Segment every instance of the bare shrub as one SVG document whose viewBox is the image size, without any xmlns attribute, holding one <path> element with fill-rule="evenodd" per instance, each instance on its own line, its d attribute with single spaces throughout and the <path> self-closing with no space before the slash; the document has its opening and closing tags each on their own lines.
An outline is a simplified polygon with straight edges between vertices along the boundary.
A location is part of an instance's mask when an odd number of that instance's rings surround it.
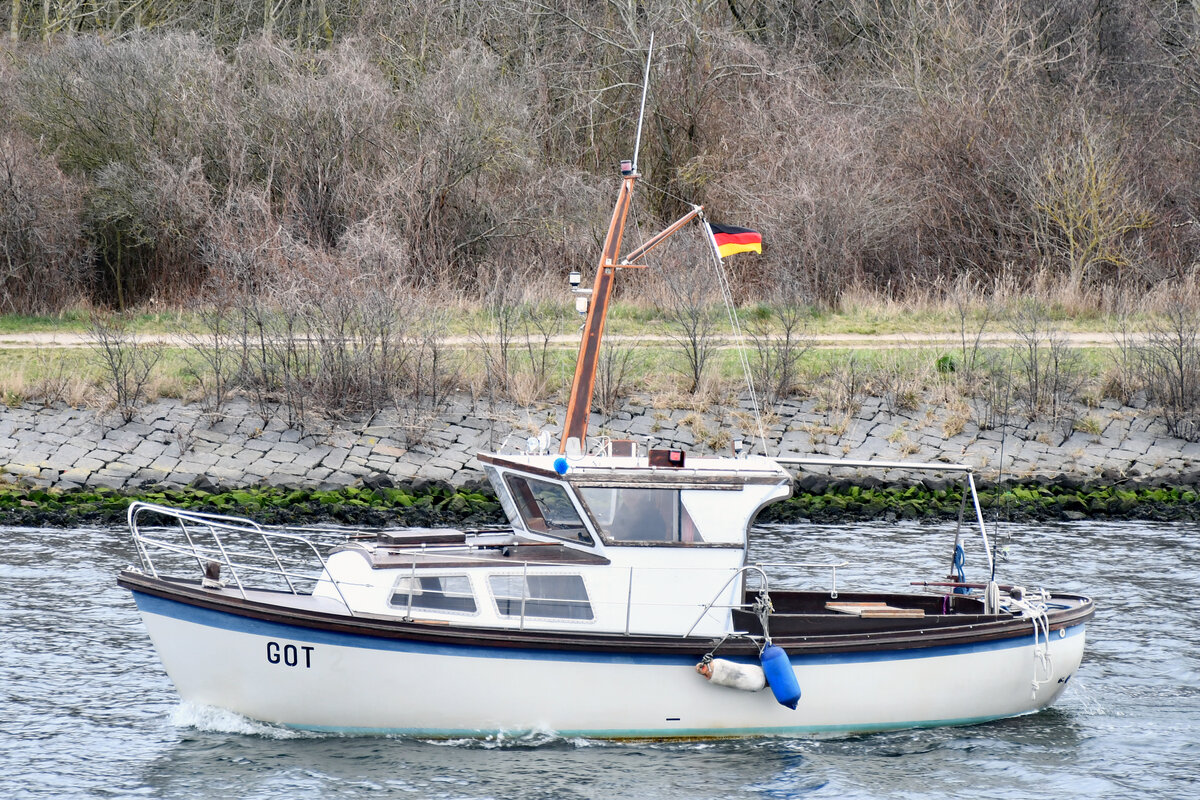
<svg viewBox="0 0 1200 800">
<path fill-rule="evenodd" d="M 1140 365 L 1138 341 L 1133 328 L 1133 317 L 1128 307 L 1123 304 L 1117 308 L 1110 334 L 1114 345 L 1105 351 L 1110 365 L 1102 377 L 1099 388 L 1101 396 L 1114 398 L 1124 405 L 1130 405 L 1142 382 Z"/>
<path fill-rule="evenodd" d="M 510 361 L 525 308 L 524 287 L 513 270 L 506 268 L 497 268 L 491 274 L 488 282 L 481 292 L 484 304 L 482 315 L 472 323 L 471 335 L 484 368 L 484 378 L 489 400 L 492 404 L 509 390 L 513 372 Z"/>
<path fill-rule="evenodd" d="M 619 409 L 629 393 L 633 377 L 644 364 L 644 356 L 636 343 L 620 344 L 611 342 L 602 348 L 598 360 L 594 393 L 594 405 L 598 411 L 606 416 L 610 416 Z"/>
<path fill-rule="evenodd" d="M 196 161 L 179 172 L 163 162 L 149 158 L 135 166 L 115 161 L 99 170 L 87 195 L 84 216 L 103 271 L 100 282 L 104 299 L 111 299 L 121 312 L 136 301 L 169 291 L 177 298 L 194 295 L 204 276 L 181 266 L 193 261 L 189 251 L 208 216 L 208 192 Z"/>
<path fill-rule="evenodd" d="M 123 309 L 152 295 L 180 301 L 197 289 L 204 276 L 194 268 L 195 239 L 210 207 L 208 156 L 226 152 L 226 146 L 208 148 L 206 132 L 227 118 L 217 110 L 223 105 L 225 68 L 220 58 L 198 39 L 180 36 L 138 37 L 111 44 L 81 36 L 35 54 L 22 73 L 16 100 L 22 122 L 67 170 L 86 176 L 84 221 L 99 266 L 92 289 L 101 301 Z"/>
<path fill-rule="evenodd" d="M 972 306 L 965 298 L 965 287 L 961 286 L 953 293 L 955 310 L 959 325 L 961 362 L 954 370 L 961 373 L 964 380 L 970 381 L 976 370 L 980 360 L 981 343 L 990 323 L 997 313 L 994 301 L 986 304 L 981 312 L 977 323 L 971 324 Z"/>
<path fill-rule="evenodd" d="M 405 240 L 376 217 L 372 216 L 351 225 L 339 240 L 339 252 L 342 260 L 349 264 L 355 273 L 373 276 L 374 280 L 389 284 L 395 289 L 402 285 L 412 285 L 410 277 L 412 270 L 411 248 Z"/>
<path fill-rule="evenodd" d="M 892 415 L 917 409 L 921 402 L 927 374 L 913 363 L 907 351 L 888 351 L 884 356 L 882 362 L 876 371 L 872 382 L 878 395 L 882 397 L 885 409 Z"/>
<path fill-rule="evenodd" d="M 792 276 L 784 276 L 773 304 L 762 308 L 761 313 L 752 313 L 743 328 L 750 341 L 750 371 L 756 394 L 766 409 L 772 409 L 779 401 L 793 394 L 799 375 L 799 362 L 812 346 L 813 342 L 808 332 L 808 310 Z"/>
<path fill-rule="evenodd" d="M 447 320 L 407 294 L 396 266 L 386 255 L 390 248 L 364 247 L 362 241 L 348 243 L 336 258 L 285 237 L 280 242 L 287 265 L 284 272 L 303 277 L 290 281 L 278 281 L 261 294 L 239 294 L 232 317 L 237 323 L 232 337 L 239 358 L 235 384 L 250 397 L 264 425 L 279 416 L 290 426 L 304 430 L 315 425 L 320 418 L 353 416 L 369 420 L 388 408 L 400 410 L 403 429 L 411 435 L 445 404 L 453 379 L 453 368 L 444 341 Z M 210 342 L 205 351 L 211 357 L 215 349 Z"/>
<path fill-rule="evenodd" d="M 836 417 L 848 418 L 860 409 L 866 390 L 869 376 L 866 368 L 858 354 L 852 351 L 843 358 L 835 359 L 824 379 L 819 381 L 817 393 L 821 403 L 825 409 L 828 421 L 832 426 Z"/>
<path fill-rule="evenodd" d="M 223 63 L 212 48 L 193 37 L 172 35 L 160 37 L 140 36 L 111 43 L 95 37 L 70 37 L 58 45 L 33 54 L 21 74 L 17 102 L 23 124 L 55 154 L 66 169 L 90 175 L 112 163 L 135 167 L 147 154 L 180 166 L 202 153 L 197 132 L 212 115 L 200 116 L 222 93 Z"/>
<path fill-rule="evenodd" d="M 554 337 L 562 331 L 562 317 L 558 308 L 545 303 L 526 301 L 521 307 L 521 335 L 529 364 L 530 378 L 535 399 L 544 397 L 550 384 L 550 369 L 552 365 L 552 345 Z"/>
<path fill-rule="evenodd" d="M 142 342 L 131 328 L 129 318 L 97 311 L 91 317 L 89 330 L 93 353 L 104 372 L 106 381 L 103 387 L 124 422 L 132 421 L 142 403 L 147 399 L 146 390 L 150 384 L 153 370 L 163 355 L 162 344 Z"/>
<path fill-rule="evenodd" d="M 711 271 L 710 255 L 697 252 L 684 255 L 687 261 L 679 258 L 669 260 L 662 268 L 662 278 L 668 299 L 664 313 L 669 338 L 673 341 L 683 365 L 675 367 L 684 378 L 685 394 L 697 393 L 704 383 L 711 359 L 718 345 L 714 337 L 718 318 L 714 311 L 714 303 L 717 297 Z"/>
<path fill-rule="evenodd" d="M 1028 301 L 1020 305 L 1013 314 L 1010 324 L 1019 341 L 1013 346 L 1016 367 L 1022 379 L 1015 387 L 1014 396 L 1023 407 L 1026 417 L 1031 420 L 1045 419 L 1056 425 L 1063 424 L 1068 436 L 1073 427 L 1075 409 L 1074 404 L 1084 380 L 1080 354 L 1071 348 L 1066 338 L 1050 316 L 1046 308 L 1036 301 Z"/>
<path fill-rule="evenodd" d="M 229 302 L 242 296 L 261 295 L 284 280 L 289 266 L 285 242 L 289 239 L 278 216 L 272 211 L 269 198 L 259 191 L 247 189 L 231 193 L 220 208 L 214 210 L 203 236 L 198 256 L 206 274 L 206 292 L 216 302 Z"/>
<path fill-rule="evenodd" d="M 410 276 L 417 287 L 448 287 L 457 291 L 474 291 L 477 277 L 487 276 L 478 286 L 485 298 L 491 289 L 488 282 L 496 263 L 536 263 L 528 243 L 536 240 L 526 235 L 540 228 L 546 215 L 539 214 L 539 197 L 531 191 L 525 170 L 534 154 L 527 154 L 526 104 L 514 101 L 519 89 L 491 53 L 472 45 L 446 51 L 442 62 L 416 79 L 403 107 L 399 124 L 410 134 L 397 143 L 400 170 L 388 184 L 387 208 L 395 209 L 397 223 L 411 243 L 413 262 L 421 267 Z M 551 201 L 571 202 L 556 191 Z M 514 203 L 518 193 L 527 196 Z"/>
<path fill-rule="evenodd" d="M 399 376 L 398 392 L 395 401 L 402 429 L 409 443 L 416 444 L 422 442 L 430 424 L 448 405 L 450 394 L 458 377 L 456 366 L 450 355 L 445 341 L 449 323 L 446 313 L 430 306 L 416 306 L 411 308 L 414 318 L 408 327 L 404 347 L 408 355 L 403 373 Z"/>
<path fill-rule="evenodd" d="M 311 402 L 327 413 L 377 413 L 391 404 L 396 393 L 396 380 L 403 371 L 407 354 L 403 346 L 408 321 L 395 297 L 382 286 L 361 277 L 356 280 L 347 275 L 340 282 L 316 284 L 318 291 L 304 299 L 306 338 L 310 343 L 311 363 L 308 377 Z"/>
<path fill-rule="evenodd" d="M 729 117 L 738 122 L 738 130 L 730 133 L 730 140 L 741 146 L 739 152 L 725 156 L 721 162 L 741 165 L 718 182 L 708 183 L 711 166 L 701 158 L 688 167 L 688 174 L 699 173 L 694 180 L 705 182 L 708 207 L 741 209 L 763 233 L 766 244 L 763 257 L 777 264 L 778 274 L 795 275 L 801 291 L 824 307 L 837 307 L 847 286 L 871 282 L 869 274 L 891 269 L 884 262 L 901 259 L 909 247 L 898 237 L 918 211 L 906 197 L 903 187 L 871 148 L 875 121 L 865 111 L 812 105 L 797 85 L 776 93 L 752 94 L 739 100 L 738 110 Z M 747 137 L 750 128 L 757 132 L 754 138 Z"/>
<path fill-rule="evenodd" d="M 81 203 L 79 186 L 67 177 L 48 159 L 41 155 L 26 137 L 13 133 L 0 133 L 0 313 L 43 314 L 63 309 L 79 302 L 86 288 L 84 268 L 86 253 L 79 217 Z"/>
<path fill-rule="evenodd" d="M 1197 10 L 1187 3 L 886 2 L 790 3 L 524 3 L 310 2 L 130 3 L 0 3 L 10 36 L 45 45 L 14 47 L 0 66 L 0 137 L 19 127 L 45 169 L 53 158 L 88 200 L 89 224 L 78 252 L 96 254 L 89 300 L 131 307 L 152 298 L 185 306 L 213 264 L 248 263 L 247 285 L 285 264 L 276 243 L 288 237 L 335 258 L 356 226 L 369 224 L 379 246 L 395 254 L 409 288 L 476 297 L 494 263 L 525 264 L 530 302 L 548 285 L 538 279 L 563 264 L 590 264 L 604 223 L 611 161 L 629 151 L 647 30 L 659 36 L 640 163 L 650 192 L 640 193 L 634 219 L 655 230 L 694 200 L 723 220 L 762 230 L 767 251 L 739 262 L 732 284 L 736 301 L 770 300 L 775 271 L 793 274 L 816 305 L 847 308 L 852 287 L 881 299 L 936 298 L 962 285 L 983 290 L 999 270 L 1009 272 L 1019 291 L 1073 292 L 1080 307 L 1109 304 L 1116 292 L 1188 275 L 1200 252 L 1197 219 Z M 60 252 L 72 237 L 48 239 L 40 231 L 70 228 L 69 215 L 28 223 L 29 193 L 10 206 L 25 214 L 3 234 L 29 252 Z M 621 299 L 647 300 L 651 280 L 634 275 Z M 79 208 L 79 201 L 47 199 L 38 210 Z"/>
<path fill-rule="evenodd" d="M 276 203 L 280 215 L 289 220 L 293 235 L 312 246 L 335 247 L 350 224 L 374 213 L 375 185 L 395 156 L 392 137 L 398 100 L 379 74 L 353 47 L 343 47 L 331 53 L 307 54 L 276 46 L 271 40 L 254 40 L 238 48 L 234 68 L 247 81 L 248 90 L 239 95 L 240 115 L 245 119 L 251 144 L 249 170 L 263 177 L 268 194 Z"/>
<path fill-rule="evenodd" d="M 220 414 L 235 386 L 237 363 L 237 316 L 233 308 L 223 304 L 202 309 L 196 314 L 200 330 L 181 330 L 179 334 L 189 347 L 194 358 L 185 369 L 185 374 L 196 380 L 201 396 L 200 402 L 205 413 L 216 416 Z"/>
<path fill-rule="evenodd" d="M 38 378 L 31 387 L 30 395 L 40 399 L 44 406 L 48 407 L 59 404 L 69 403 L 77 393 L 73 384 L 78 381 L 78 377 L 69 373 L 66 360 L 55 356 L 52 350 L 38 347 L 35 358 L 38 368 Z"/>
<path fill-rule="evenodd" d="M 269 306 L 255 298 L 244 298 L 237 310 L 236 344 L 238 349 L 239 363 L 237 379 L 238 385 L 249 395 L 256 413 L 264 427 L 276 417 L 284 378 L 277 351 L 282 336 L 287 328 Z M 284 344 L 284 352 L 293 345 Z"/>
<path fill-rule="evenodd" d="M 1164 318 L 1151 324 L 1146 343 L 1138 348 L 1138 362 L 1149 399 L 1160 407 L 1166 426 L 1171 435 L 1189 441 L 1200 441 L 1200 317 L 1194 309 L 1180 304 L 1168 310 Z"/>
<path fill-rule="evenodd" d="M 372 416 L 393 403 L 406 355 L 402 342 L 408 322 L 392 293 L 371 276 L 343 272 L 337 263 L 298 247 L 299 257 L 306 258 L 306 280 L 276 289 L 270 307 L 253 298 L 245 298 L 239 311 L 238 340 L 241 362 L 239 382 L 249 392 L 265 425 L 281 411 L 289 426 L 304 430 L 314 424 L 316 416 L 362 414 Z"/>
<path fill-rule="evenodd" d="M 980 430 L 993 430 L 1005 425 L 1012 413 L 1015 349 L 1006 351 L 982 350 L 968 381 L 962 387 L 972 411 L 972 419 Z"/>
</svg>

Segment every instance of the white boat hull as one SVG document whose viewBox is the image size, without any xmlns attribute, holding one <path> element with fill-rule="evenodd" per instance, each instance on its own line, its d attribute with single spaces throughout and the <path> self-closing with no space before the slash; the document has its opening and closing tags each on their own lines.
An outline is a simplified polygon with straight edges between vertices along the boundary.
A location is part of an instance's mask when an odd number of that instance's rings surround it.
<svg viewBox="0 0 1200 800">
<path fill-rule="evenodd" d="M 769 690 L 753 693 L 711 685 L 693 670 L 702 652 L 689 656 L 519 649 L 433 644 L 302 627 L 203 608 L 134 591 L 134 595 L 163 664 L 184 700 L 230 710 L 254 719 L 308 730 L 448 737 L 541 731 L 588 737 L 688 737 L 866 732 L 909 727 L 971 723 L 1032 712 L 1053 703 L 1081 663 L 1085 624 L 1051 632 L 1048 664 L 1038 657 L 1031 623 L 1028 636 L 940 647 L 813 655 L 791 654 L 792 663 L 803 694 L 795 711 L 778 704 Z"/>
</svg>

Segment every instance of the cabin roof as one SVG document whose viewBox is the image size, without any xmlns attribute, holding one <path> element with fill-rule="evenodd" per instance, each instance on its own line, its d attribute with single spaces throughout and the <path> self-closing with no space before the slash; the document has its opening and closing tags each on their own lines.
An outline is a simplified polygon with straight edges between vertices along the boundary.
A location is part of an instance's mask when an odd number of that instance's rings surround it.
<svg viewBox="0 0 1200 800">
<path fill-rule="evenodd" d="M 538 566 L 600 566 L 610 564 L 609 559 L 588 550 L 570 547 L 567 543 L 526 540 L 515 545 L 476 548 L 464 546 L 458 549 L 451 547 L 425 549 L 368 543 L 360 545 L 356 548 L 366 556 L 374 569 L 412 567 L 424 569 L 437 568 L 521 567 L 526 564 Z"/>
<path fill-rule="evenodd" d="M 683 467 L 667 467 L 651 466 L 646 456 L 584 456 L 567 459 L 568 471 L 562 476 L 555 470 L 556 455 L 503 455 L 480 453 L 477 457 L 481 462 L 582 486 L 619 485 L 656 486 L 660 487 L 733 488 L 748 484 L 777 484 L 791 481 L 790 473 L 773 460 L 759 456 L 739 458 L 688 456 Z"/>
</svg>

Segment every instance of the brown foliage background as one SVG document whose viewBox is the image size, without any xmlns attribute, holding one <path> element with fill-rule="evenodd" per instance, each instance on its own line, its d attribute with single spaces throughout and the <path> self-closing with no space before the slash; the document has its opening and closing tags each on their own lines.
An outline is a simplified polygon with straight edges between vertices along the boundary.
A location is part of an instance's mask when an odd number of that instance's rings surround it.
<svg viewBox="0 0 1200 800">
<path fill-rule="evenodd" d="M 833 308 L 864 291 L 893 299 L 992 289 L 1001 280 L 1023 287 L 1058 287 L 1086 306 L 1105 307 L 1163 283 L 1194 282 L 1198 252 L 1200 27 L 1195 4 L 1107 0 L 1001 0 L 792 4 L 774 0 L 627 2 L 469 0 L 453 3 L 318 0 L 302 4 L 176 2 L 162 5 L 126 0 L 13 2 L 0 6 L 0 27 L 9 37 L 0 54 L 0 312 L 42 313 L 84 303 L 125 308 L 155 302 L 186 307 L 214 288 L 273 298 L 301 281 L 344 282 L 364 273 L 417 294 L 474 299 L 499 279 L 523 281 L 535 295 L 574 268 L 590 269 L 607 219 L 617 160 L 631 155 L 642 68 L 651 31 L 657 44 L 640 166 L 645 178 L 635 220 L 643 230 L 656 229 L 696 201 L 714 218 L 761 229 L 766 245 L 762 257 L 741 257 L 735 283 L 739 301 L 770 299 L 783 278 L 810 302 Z M 634 280 L 631 292 L 653 293 L 653 282 Z"/>
</svg>

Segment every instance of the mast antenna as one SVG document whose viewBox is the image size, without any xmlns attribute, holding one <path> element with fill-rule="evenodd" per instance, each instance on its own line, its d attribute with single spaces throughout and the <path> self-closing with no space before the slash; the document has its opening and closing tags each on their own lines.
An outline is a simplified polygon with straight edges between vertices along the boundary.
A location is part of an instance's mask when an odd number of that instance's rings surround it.
<svg viewBox="0 0 1200 800">
<path fill-rule="evenodd" d="M 635 147 L 632 164 L 633 173 L 637 174 L 638 160 L 643 123 L 645 106 L 647 97 L 649 74 L 651 63 L 653 48 L 654 35 L 652 31 L 650 38 L 645 68 L 640 110 L 635 141 Z"/>
</svg>

